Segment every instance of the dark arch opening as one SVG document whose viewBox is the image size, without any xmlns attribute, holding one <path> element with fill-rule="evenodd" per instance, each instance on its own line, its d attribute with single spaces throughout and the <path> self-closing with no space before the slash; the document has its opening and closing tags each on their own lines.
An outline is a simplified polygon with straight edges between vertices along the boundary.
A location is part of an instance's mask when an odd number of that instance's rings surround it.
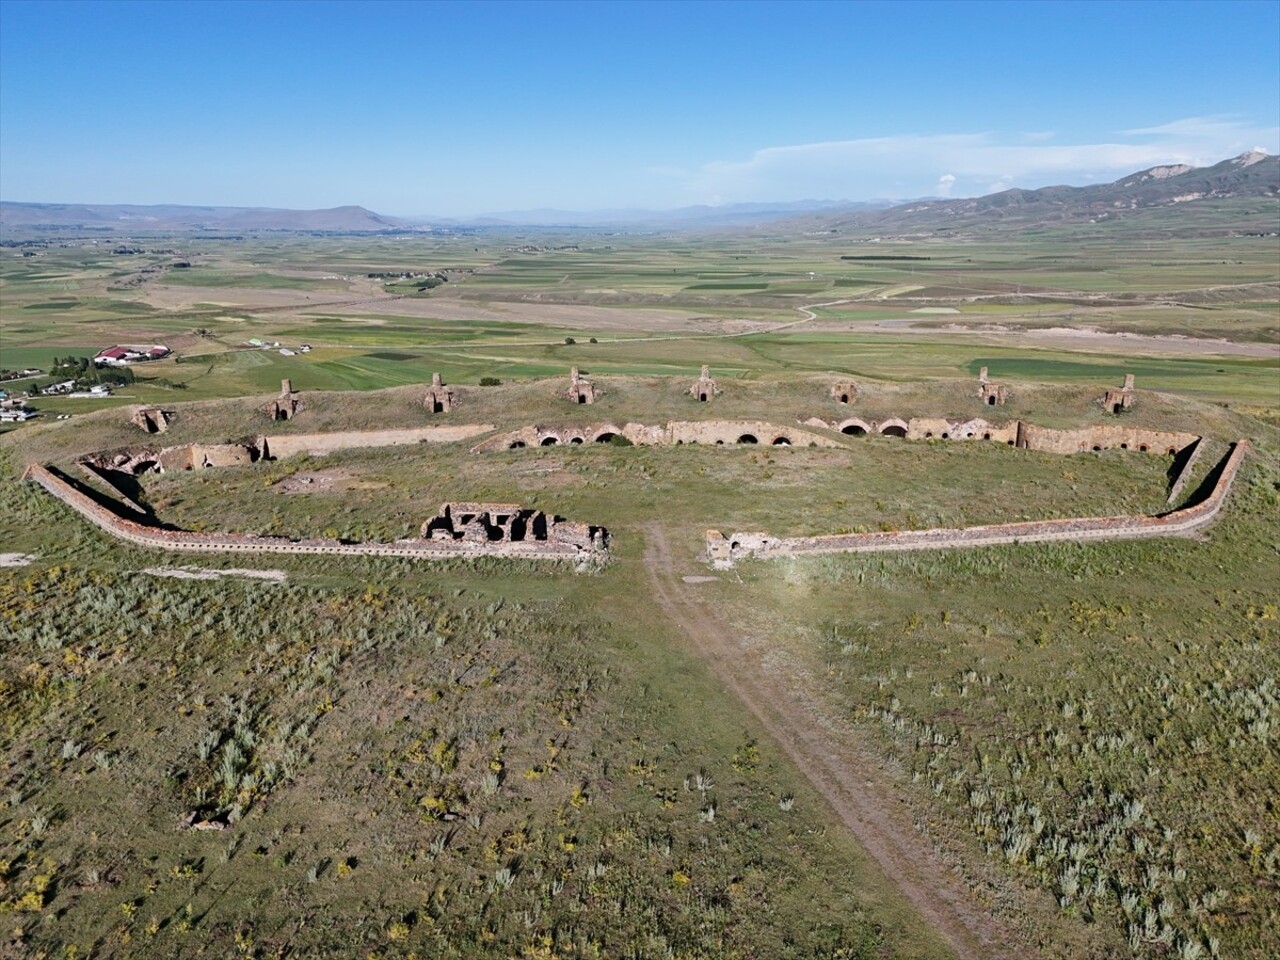
<svg viewBox="0 0 1280 960">
<path fill-rule="evenodd" d="M 1176 455 L 1176 448 L 1170 446 L 1166 454 L 1171 456 Z"/>
<path fill-rule="evenodd" d="M 1112 407 L 1112 414 L 1119 414 L 1122 409 L 1122 403 L 1114 403 Z"/>
<path fill-rule="evenodd" d="M 990 432 L 986 432 L 982 435 L 984 440 L 989 440 L 992 438 L 992 434 Z"/>
<path fill-rule="evenodd" d="M 1120 446 L 1122 450 L 1127 450 L 1128 448 L 1128 443 L 1123 443 L 1122 442 Z"/>
<path fill-rule="evenodd" d="M 571 445 L 578 445 L 583 443 L 584 441 L 582 437 L 574 437 L 569 441 Z"/>
<path fill-rule="evenodd" d="M 887 425 L 881 429 L 881 434 L 886 436 L 905 439 L 907 435 L 907 431 L 904 427 L 897 425 Z"/>
<path fill-rule="evenodd" d="M 927 439 L 931 439 L 934 435 L 932 431 L 928 431 L 925 435 L 926 440 Z"/>
<path fill-rule="evenodd" d="M 842 428 L 842 433 L 847 435 L 860 436 L 866 435 L 867 431 L 864 427 L 855 424 L 851 424 Z"/>
<path fill-rule="evenodd" d="M 849 396 L 846 392 L 840 395 L 839 400 L 840 403 L 847 404 L 849 401 Z"/>
<path fill-rule="evenodd" d="M 585 393 L 578 392 L 577 397 L 577 403 L 582 404 L 587 403 L 587 398 Z"/>
<path fill-rule="evenodd" d="M 595 437 L 595 442 L 600 443 L 609 443 L 617 434 L 610 432 L 604 432 Z"/>
<path fill-rule="evenodd" d="M 1091 449 L 1095 452 L 1100 452 L 1103 448 L 1099 445 L 1094 445 Z"/>
<path fill-rule="evenodd" d="M 997 397 L 994 395 L 989 395 L 987 399 L 987 405 L 996 405 L 997 401 Z"/>
<path fill-rule="evenodd" d="M 950 439 L 950 435 L 949 432 L 944 432 L 941 438 L 944 439 Z"/>
<path fill-rule="evenodd" d="M 706 402 L 708 399 L 708 394 L 705 392 L 700 392 L 698 398 L 700 402 Z"/>
<path fill-rule="evenodd" d="M 758 444 L 758 438 L 751 434 L 742 434 L 737 439 L 737 443 L 742 444 Z"/>
<path fill-rule="evenodd" d="M 517 449 L 526 447 L 526 443 L 521 440 L 516 440 L 509 445 L 509 449 Z"/>
<path fill-rule="evenodd" d="M 548 436 L 541 441 L 540 446 L 546 447 L 558 444 L 558 438 L 552 436 Z"/>
<path fill-rule="evenodd" d="M 1141 444 L 1139 447 L 1139 451 L 1144 453 L 1149 451 L 1149 446 L 1146 444 Z"/>
<path fill-rule="evenodd" d="M 772 445 L 779 446 L 790 446 L 791 442 L 787 436 L 779 436 L 772 441 Z"/>
</svg>

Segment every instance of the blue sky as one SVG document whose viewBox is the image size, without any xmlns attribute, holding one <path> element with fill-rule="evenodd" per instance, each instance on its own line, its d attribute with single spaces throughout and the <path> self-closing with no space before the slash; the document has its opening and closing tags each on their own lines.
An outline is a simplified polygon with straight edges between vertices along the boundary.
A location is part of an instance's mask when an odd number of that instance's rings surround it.
<svg viewBox="0 0 1280 960">
<path fill-rule="evenodd" d="M 697 203 L 977 195 L 1012 186 L 1101 182 L 1162 162 L 1212 163 L 1255 147 L 1280 153 L 1280 1 L 1261 2 L 523 3 L 61 2 L 0 0 L 0 199 L 25 201 L 236 205 L 312 208 L 354 203 L 388 214 L 449 216 L 524 209 L 668 208 Z"/>
</svg>

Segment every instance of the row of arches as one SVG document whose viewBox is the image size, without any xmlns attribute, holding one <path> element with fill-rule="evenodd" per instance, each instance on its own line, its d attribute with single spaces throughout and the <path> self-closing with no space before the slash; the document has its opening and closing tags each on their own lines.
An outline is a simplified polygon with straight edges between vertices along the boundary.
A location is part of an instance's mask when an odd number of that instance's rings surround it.
<svg viewBox="0 0 1280 960">
<path fill-rule="evenodd" d="M 857 418 L 851 418 L 839 424 L 838 428 L 842 434 L 854 436 L 862 436 L 873 434 L 903 439 L 908 436 L 908 426 L 905 422 L 895 418 L 887 420 L 877 425 L 868 422 Z"/>
<path fill-rule="evenodd" d="M 537 440 L 536 446 L 549 447 L 563 444 L 568 445 L 581 445 L 587 442 L 588 435 L 592 442 L 605 444 L 612 442 L 616 437 L 621 436 L 620 432 L 611 428 L 605 428 L 597 431 L 593 437 L 588 434 L 569 434 L 564 436 L 554 433 L 546 433 Z M 525 448 L 531 444 L 523 439 L 514 439 L 508 445 L 508 449 L 516 449 Z"/>
</svg>

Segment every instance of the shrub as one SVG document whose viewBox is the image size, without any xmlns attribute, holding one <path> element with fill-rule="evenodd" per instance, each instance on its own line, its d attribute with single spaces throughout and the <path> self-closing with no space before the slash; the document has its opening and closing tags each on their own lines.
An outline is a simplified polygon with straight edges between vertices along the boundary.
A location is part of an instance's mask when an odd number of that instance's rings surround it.
<svg viewBox="0 0 1280 960">
<path fill-rule="evenodd" d="M 570 336 L 566 336 L 564 340 L 565 345 L 572 345 L 576 343 L 576 339 Z"/>
<path fill-rule="evenodd" d="M 502 380 L 498 378 L 489 376 L 480 377 L 479 384 L 481 386 L 497 386 L 502 384 Z"/>
</svg>

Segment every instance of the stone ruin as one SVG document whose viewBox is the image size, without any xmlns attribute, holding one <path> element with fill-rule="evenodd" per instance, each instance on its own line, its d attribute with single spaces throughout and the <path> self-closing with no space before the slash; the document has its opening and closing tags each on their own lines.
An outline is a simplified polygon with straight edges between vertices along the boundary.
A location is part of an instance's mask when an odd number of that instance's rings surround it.
<svg viewBox="0 0 1280 960">
<path fill-rule="evenodd" d="M 281 380 L 281 388 L 279 396 L 264 405 L 261 409 L 266 416 L 273 421 L 285 421 L 290 420 L 304 409 L 298 393 L 294 392 L 290 379 L 286 378 Z"/>
<path fill-rule="evenodd" d="M 709 366 L 704 364 L 701 368 L 699 379 L 690 388 L 690 394 L 700 402 L 709 402 L 719 391 L 716 381 L 710 375 Z"/>
<path fill-rule="evenodd" d="M 596 390 L 594 384 L 580 375 L 578 368 L 572 367 L 570 377 L 570 384 L 565 396 L 570 401 L 579 404 L 590 404 L 595 402 L 596 396 Z"/>
<path fill-rule="evenodd" d="M 130 423 L 138 427 L 148 434 L 165 433 L 175 416 L 173 412 L 158 408 L 138 407 L 130 418 Z"/>
<path fill-rule="evenodd" d="M 1126 373 L 1123 386 L 1119 389 L 1113 388 L 1108 389 L 1099 401 L 1105 410 L 1114 414 L 1118 414 L 1132 406 L 1135 398 L 1134 377 L 1133 373 Z"/>
<path fill-rule="evenodd" d="M 1008 391 L 1006 386 L 988 381 L 988 368 L 984 366 L 980 369 L 978 395 L 985 405 L 1004 405 L 1008 396 Z"/>
<path fill-rule="evenodd" d="M 436 541 L 457 541 L 476 544 L 499 543 L 546 543 L 577 547 L 581 550 L 603 550 L 607 545 L 608 535 L 604 528 L 570 521 L 516 504 L 450 502 L 442 505 L 438 515 L 422 524 L 421 534 L 424 539 Z"/>
<path fill-rule="evenodd" d="M 851 381 L 838 381 L 831 386 L 831 398 L 838 403 L 845 404 L 851 404 L 856 401 L 858 394 L 857 385 Z"/>
<path fill-rule="evenodd" d="M 442 382 L 441 374 L 437 372 L 432 374 L 432 383 L 423 400 L 423 406 L 429 413 L 449 413 L 456 405 L 457 401 L 453 390 Z"/>
</svg>

